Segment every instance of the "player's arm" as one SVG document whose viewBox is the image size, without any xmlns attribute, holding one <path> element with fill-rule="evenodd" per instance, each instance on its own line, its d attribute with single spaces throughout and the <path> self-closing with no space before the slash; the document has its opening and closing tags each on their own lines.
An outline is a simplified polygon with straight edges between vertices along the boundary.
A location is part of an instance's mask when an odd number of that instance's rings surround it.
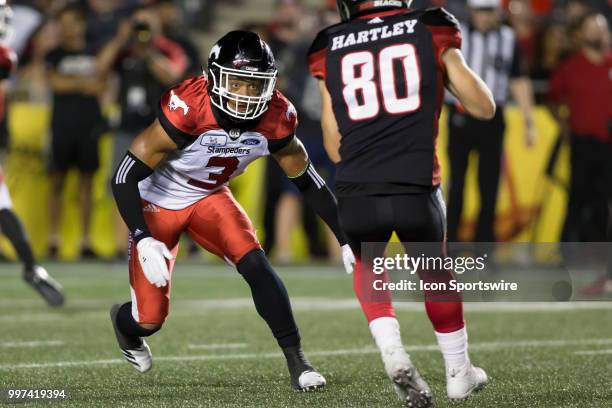
<svg viewBox="0 0 612 408">
<path fill-rule="evenodd" d="M 448 48 L 442 55 L 442 61 L 446 75 L 448 89 L 455 95 L 469 114 L 479 119 L 487 120 L 493 118 L 496 108 L 494 100 L 491 92 L 487 86 L 467 65 L 460 51 L 456 48 Z"/>
<path fill-rule="evenodd" d="M 129 229 L 136 244 L 139 260 L 145 275 L 150 283 L 158 287 L 165 286 L 170 279 L 167 265 L 165 259 L 173 259 L 172 255 L 165 244 L 153 238 L 143 214 L 138 183 L 152 174 L 153 170 L 165 157 L 168 153 L 177 149 L 177 145 L 168 135 L 157 119 L 155 122 L 146 129 L 135 139 L 112 177 L 111 181 L 113 194 L 119 211 Z"/>
<path fill-rule="evenodd" d="M 305 200 L 308 204 L 330 228 L 336 237 L 339 243 L 342 247 L 344 265 L 347 273 L 352 273 L 355 262 L 354 256 L 348 244 L 348 241 L 341 227 L 337 209 L 337 202 L 335 197 L 328 187 L 323 179 L 316 171 L 309 159 L 306 151 L 300 140 L 294 137 L 287 145 L 273 155 L 279 165 L 301 192 Z"/>
<path fill-rule="evenodd" d="M 331 161 L 337 164 L 341 159 L 339 152 L 341 136 L 336 118 L 332 106 L 332 100 L 324 80 L 319 80 L 319 88 L 321 97 L 322 105 L 321 127 L 322 127 L 324 147 Z"/>
<path fill-rule="evenodd" d="M 167 134 L 160 124 L 157 119 L 134 140 L 114 174 L 111 181 L 114 197 L 121 215 L 136 241 L 152 236 L 145 221 L 141 207 L 141 200 L 138 183 L 152 174 L 153 170 L 165 157 L 170 152 L 177 149 L 177 145 Z"/>
</svg>

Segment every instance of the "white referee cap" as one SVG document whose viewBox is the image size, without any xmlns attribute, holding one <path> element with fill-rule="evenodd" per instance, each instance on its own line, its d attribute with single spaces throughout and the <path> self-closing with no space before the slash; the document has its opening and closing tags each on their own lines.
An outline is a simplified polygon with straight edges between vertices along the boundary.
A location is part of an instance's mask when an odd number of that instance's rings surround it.
<svg viewBox="0 0 612 408">
<path fill-rule="evenodd" d="M 476 8 L 500 8 L 501 6 L 501 0 L 468 0 L 467 3 L 469 7 Z"/>
</svg>

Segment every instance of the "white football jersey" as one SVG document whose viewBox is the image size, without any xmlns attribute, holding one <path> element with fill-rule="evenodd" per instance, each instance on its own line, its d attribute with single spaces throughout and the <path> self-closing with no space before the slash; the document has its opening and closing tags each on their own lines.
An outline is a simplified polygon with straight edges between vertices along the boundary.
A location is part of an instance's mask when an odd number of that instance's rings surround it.
<svg viewBox="0 0 612 408">
<path fill-rule="evenodd" d="M 254 129 L 243 131 L 236 129 L 224 130 L 218 124 L 213 113 L 207 90 L 207 83 L 205 77 L 198 77 L 183 82 L 162 96 L 158 117 L 162 126 L 181 148 L 170 154 L 163 163 L 158 166 L 150 177 L 140 182 L 139 186 L 141 197 L 145 200 L 166 209 L 177 210 L 185 208 L 220 189 L 227 184 L 229 180 L 243 173 L 251 162 L 274 151 L 285 145 L 294 137 L 297 124 L 297 115 L 292 105 L 280 92 L 276 92 L 268 108 Z"/>
</svg>

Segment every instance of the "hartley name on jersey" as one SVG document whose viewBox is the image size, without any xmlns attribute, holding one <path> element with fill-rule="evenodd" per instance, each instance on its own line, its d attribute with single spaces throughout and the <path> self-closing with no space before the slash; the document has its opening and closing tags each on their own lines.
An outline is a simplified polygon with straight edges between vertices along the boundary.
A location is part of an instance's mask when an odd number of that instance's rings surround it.
<svg viewBox="0 0 612 408">
<path fill-rule="evenodd" d="M 413 19 L 403 21 L 393 24 L 360 31 L 356 33 L 350 33 L 346 35 L 339 35 L 332 38 L 332 46 L 331 51 L 342 49 L 354 45 L 367 43 L 398 36 L 414 33 L 414 28 L 419 20 Z M 373 21 L 377 19 L 382 22 L 381 18 L 376 17 Z"/>
</svg>

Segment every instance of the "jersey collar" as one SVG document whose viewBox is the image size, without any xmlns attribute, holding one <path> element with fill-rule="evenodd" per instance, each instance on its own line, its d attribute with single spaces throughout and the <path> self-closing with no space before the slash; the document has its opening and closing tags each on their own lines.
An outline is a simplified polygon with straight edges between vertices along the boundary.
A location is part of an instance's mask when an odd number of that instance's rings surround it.
<svg viewBox="0 0 612 408">
<path fill-rule="evenodd" d="M 238 129 L 242 132 L 256 128 L 259 124 L 262 118 L 265 114 L 257 118 L 252 120 L 246 121 L 235 122 L 226 117 L 218 108 L 211 103 L 211 109 L 217 123 L 220 127 L 228 133 L 233 130 Z"/>
</svg>

